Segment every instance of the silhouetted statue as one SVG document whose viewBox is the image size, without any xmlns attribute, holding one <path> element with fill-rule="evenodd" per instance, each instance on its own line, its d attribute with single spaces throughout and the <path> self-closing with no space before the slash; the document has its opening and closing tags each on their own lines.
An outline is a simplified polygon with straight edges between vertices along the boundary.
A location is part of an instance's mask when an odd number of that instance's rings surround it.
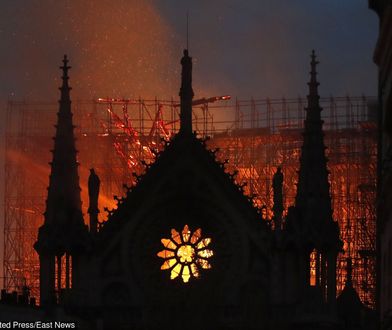
<svg viewBox="0 0 392 330">
<path fill-rule="evenodd" d="M 98 210 L 98 201 L 100 185 L 100 180 L 93 168 L 91 169 L 90 170 L 90 175 L 88 181 L 89 204 L 89 207 L 88 212 L 90 216 L 90 231 L 94 233 L 98 232 L 97 231 L 98 219 L 99 208 Z"/>
<path fill-rule="evenodd" d="M 283 174 L 280 167 L 278 167 L 276 172 L 273 177 L 273 199 L 274 203 L 273 207 L 274 215 L 275 228 L 278 229 L 282 229 L 281 226 L 282 221 L 283 205 Z"/>
<path fill-rule="evenodd" d="M 350 257 L 349 256 L 346 260 L 346 286 L 352 286 L 352 258 Z"/>
</svg>

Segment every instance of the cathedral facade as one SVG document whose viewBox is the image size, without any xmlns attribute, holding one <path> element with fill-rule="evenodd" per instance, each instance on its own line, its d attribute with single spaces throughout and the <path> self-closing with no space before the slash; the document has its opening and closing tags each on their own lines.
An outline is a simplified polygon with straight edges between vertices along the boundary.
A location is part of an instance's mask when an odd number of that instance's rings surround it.
<svg viewBox="0 0 392 330">
<path fill-rule="evenodd" d="M 284 218 L 282 187 L 284 178 L 281 169 L 277 168 L 273 181 L 274 195 L 274 217 L 271 223 L 262 220 L 262 213 L 243 192 L 243 187 L 236 184 L 235 174 L 225 172 L 225 165 L 217 160 L 214 151 L 207 150 L 205 141 L 198 139 L 192 129 L 192 60 L 186 49 L 182 58 L 180 131 L 164 148 L 133 187 L 125 187 L 124 197 L 117 199 L 117 208 L 109 212 L 108 219 L 100 226 L 97 220 L 98 214 L 99 178 L 92 169 L 89 181 L 89 226 L 85 225 L 81 207 L 80 190 L 68 79 L 68 59 L 64 57 L 62 69 L 63 73 L 60 102 L 44 223 L 40 228 L 35 248 L 40 258 L 40 306 L 48 311 L 60 305 L 67 313 L 76 317 L 85 328 L 98 329 L 350 329 L 348 321 L 339 316 L 339 303 L 336 297 L 336 258 L 342 247 L 337 223 L 332 217 L 330 190 L 319 100 L 316 72 L 316 55 L 312 51 L 308 101 L 303 137 L 296 201 Z"/>
</svg>

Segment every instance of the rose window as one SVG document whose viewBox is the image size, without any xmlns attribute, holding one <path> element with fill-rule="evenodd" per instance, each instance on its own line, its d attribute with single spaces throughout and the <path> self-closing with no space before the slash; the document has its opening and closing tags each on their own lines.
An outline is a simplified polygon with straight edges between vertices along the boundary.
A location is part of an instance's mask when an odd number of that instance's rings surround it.
<svg viewBox="0 0 392 330">
<path fill-rule="evenodd" d="M 160 240 L 164 246 L 164 250 L 160 251 L 157 255 L 165 260 L 161 267 L 161 270 L 170 270 L 170 278 L 175 279 L 180 275 L 184 283 L 188 283 L 191 277 L 198 278 L 200 277 L 200 271 L 203 269 L 210 269 L 211 267 L 208 259 L 213 256 L 213 251 L 207 248 L 211 241 L 211 238 L 202 238 L 202 233 L 200 228 L 196 230 L 192 233 L 187 224 L 185 225 L 181 233 L 178 232 L 174 229 L 171 230 L 171 238 L 168 239 L 164 238 Z"/>
</svg>

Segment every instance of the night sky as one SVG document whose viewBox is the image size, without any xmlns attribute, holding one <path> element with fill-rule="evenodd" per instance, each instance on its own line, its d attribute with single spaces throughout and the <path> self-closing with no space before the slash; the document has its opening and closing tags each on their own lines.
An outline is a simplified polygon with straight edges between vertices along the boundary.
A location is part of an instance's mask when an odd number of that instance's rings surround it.
<svg viewBox="0 0 392 330">
<path fill-rule="evenodd" d="M 184 1 L 168 0 L 143 1 L 119 0 L 0 0 L 0 34 L 1 38 L 0 67 L 0 97 L 3 101 L 9 98 L 19 100 L 58 100 L 59 73 L 58 67 L 65 52 L 69 55 L 73 69 L 70 74 L 73 98 L 90 99 L 97 97 L 136 97 L 149 98 L 157 96 L 166 99 L 178 96 L 179 82 L 179 61 L 186 43 L 186 11 L 190 17 L 190 53 L 194 60 L 194 88 L 196 97 L 229 94 L 240 98 L 295 97 L 306 94 L 306 82 L 308 78 L 310 50 L 315 48 L 320 60 L 320 93 L 325 96 L 362 95 L 376 95 L 376 68 L 372 61 L 372 55 L 376 40 L 378 21 L 375 13 L 367 8 L 367 0 L 246 0 L 188 0 Z"/>
</svg>

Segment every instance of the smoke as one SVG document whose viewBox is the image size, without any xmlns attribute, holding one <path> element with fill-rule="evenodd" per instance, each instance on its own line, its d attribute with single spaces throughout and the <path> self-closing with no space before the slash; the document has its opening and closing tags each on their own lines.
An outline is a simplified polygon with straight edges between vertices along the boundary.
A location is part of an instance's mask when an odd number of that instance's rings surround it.
<svg viewBox="0 0 392 330">
<path fill-rule="evenodd" d="M 69 55 L 73 68 L 70 72 L 74 98 L 90 99 L 94 97 L 134 97 L 151 98 L 156 96 L 167 99 L 178 94 L 181 50 L 186 44 L 186 11 L 190 16 L 190 53 L 194 60 L 194 88 L 196 97 L 229 94 L 242 98 L 279 97 L 295 97 L 306 92 L 306 84 L 308 77 L 310 50 L 315 48 L 320 57 L 321 63 L 320 67 L 321 93 L 327 96 L 331 93 L 335 95 L 374 94 L 376 81 L 376 71 L 371 59 L 377 31 L 377 17 L 363 4 L 357 6 L 336 0 L 315 2 L 304 0 L 295 2 L 284 0 L 278 2 L 250 0 L 246 2 L 230 0 L 201 1 L 112 0 L 66 0 L 62 1 L 46 0 L 3 0 L 1 4 L 0 31 L 3 51 L 0 55 L 0 70 L 4 78 L 0 80 L 0 98 L 25 98 L 31 100 L 54 100 L 58 98 L 56 87 L 60 84 L 59 66 L 64 52 Z"/>
<path fill-rule="evenodd" d="M 18 174 L 20 175 L 19 180 L 24 180 L 18 184 L 24 185 L 25 190 L 27 190 L 26 196 L 33 196 L 37 197 L 42 196 L 42 205 L 45 201 L 46 197 L 46 188 L 49 184 L 49 180 L 50 168 L 47 164 L 51 157 L 50 155 L 49 149 L 42 148 L 42 150 L 35 149 L 35 155 L 29 155 L 20 150 L 8 149 L 6 154 L 9 163 L 16 167 L 20 167 Z M 83 212 L 86 216 L 89 202 L 87 183 L 89 175 L 89 168 L 80 165 L 79 170 L 81 193 Z M 104 207 L 115 208 L 116 204 L 112 196 L 107 196 L 101 191 L 99 198 L 99 207 L 102 212 Z M 43 222 L 43 215 L 41 221 L 36 222 L 42 224 Z M 101 217 L 105 219 L 103 211 Z M 87 224 L 87 218 L 85 215 L 85 219 Z M 46 153 L 48 157 L 44 157 Z M 13 189 L 13 186 L 8 188 Z"/>
<path fill-rule="evenodd" d="M 172 54 L 172 39 L 171 31 L 149 1 L 133 0 L 134 1 L 118 0 L 73 1 L 33 0 L 31 1 L 2 5 L 8 24 L 1 27 L 1 32 L 7 51 L 2 57 L 1 70 L 9 79 L 3 82 L 2 91 L 11 96 L 33 100 L 53 100 L 58 97 L 56 87 L 60 85 L 60 72 L 57 67 L 61 65 L 63 54 L 68 54 L 72 68 L 70 75 L 74 98 L 90 99 L 96 97 L 153 97 L 157 95 L 168 96 L 177 93 L 179 83 L 173 84 L 173 77 L 177 77 L 179 68 L 178 57 Z"/>
</svg>

